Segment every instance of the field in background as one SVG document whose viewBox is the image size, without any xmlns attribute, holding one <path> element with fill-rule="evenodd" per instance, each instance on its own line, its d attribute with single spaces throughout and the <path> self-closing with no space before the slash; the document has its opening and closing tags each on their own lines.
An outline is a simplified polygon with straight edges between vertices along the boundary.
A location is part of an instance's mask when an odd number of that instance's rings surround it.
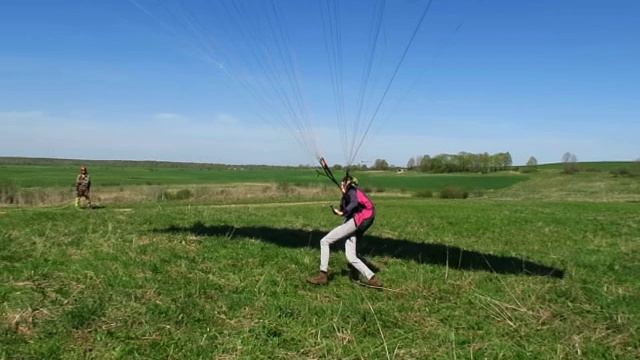
<svg viewBox="0 0 640 360">
<path fill-rule="evenodd" d="M 626 169 L 631 170 L 635 172 L 640 171 L 640 162 L 637 161 L 633 162 L 612 161 L 610 162 L 580 162 L 576 164 L 579 171 L 586 172 L 609 172 L 621 169 Z M 544 170 L 562 170 L 565 164 L 561 163 L 556 163 L 552 164 L 547 164 L 539 165 L 538 168 Z"/>
<path fill-rule="evenodd" d="M 512 186 L 493 193 L 488 193 L 489 197 L 511 200 L 534 200 L 557 201 L 617 201 L 640 202 L 640 175 L 628 176 L 617 176 L 607 172 L 581 172 L 570 175 L 564 174 L 558 170 L 545 170 L 531 175 L 526 183 L 517 183 Z"/>
<path fill-rule="evenodd" d="M 93 196 L 98 203 L 107 204 L 175 200 L 186 200 L 197 203 L 225 203 L 255 201 L 294 201 L 324 199 L 335 195 L 334 185 L 310 168 L 251 166 L 235 166 L 140 162 L 97 161 L 89 162 L 93 183 Z M 593 201 L 640 201 L 640 165 L 632 162 L 578 163 L 579 172 L 571 175 L 562 173 L 562 164 L 541 165 L 536 172 L 522 172 L 510 171 L 487 174 L 428 174 L 412 171 L 403 173 L 375 171 L 361 171 L 355 172 L 366 192 L 396 196 L 438 197 L 445 191 L 452 197 L 487 197 L 497 199 L 578 200 Z M 81 162 L 65 160 L 59 160 L 47 165 L 46 160 L 9 160 L 0 158 L 0 205 L 59 205 L 72 202 L 75 197 L 73 183 Z M 343 172 L 337 171 L 336 176 L 342 176 Z M 28 161 L 33 164 L 21 164 Z"/>
<path fill-rule="evenodd" d="M 285 167 L 228 167 L 224 168 L 153 167 L 139 165 L 119 166 L 104 166 L 96 165 L 89 169 L 95 186 L 164 185 L 224 184 L 241 183 L 288 183 L 296 185 L 322 186 L 330 183 L 326 178 L 318 176 L 314 169 Z M 361 171 L 352 173 L 368 187 L 410 191 L 427 189 L 438 190 L 444 186 L 455 185 L 469 190 L 484 189 L 496 189 L 509 186 L 520 181 L 526 180 L 526 176 L 507 174 L 490 174 L 486 175 L 472 174 L 440 174 L 436 175 L 410 172 L 400 174 L 393 172 Z M 0 183 L 11 183 L 19 187 L 73 187 L 79 167 L 70 165 L 0 165 Z M 335 171 L 336 178 L 345 174 L 341 171 Z"/>
<path fill-rule="evenodd" d="M 92 180 L 92 192 L 97 202 L 110 203 L 166 200 L 190 200 L 198 202 L 220 202 L 241 201 L 246 198 L 256 199 L 256 192 L 264 194 L 266 200 L 272 200 L 277 196 L 295 201 L 307 198 L 311 199 L 335 194 L 334 185 L 326 178 L 318 175 L 313 168 L 249 166 L 232 166 L 189 164 L 184 165 L 163 163 L 97 162 L 89 167 Z M 18 164 L 0 161 L 0 204 L 45 205 L 57 205 L 74 200 L 74 183 L 80 164 L 61 161 L 49 165 L 39 162 L 32 164 Z M 408 196 L 415 194 L 437 193 L 446 188 L 453 188 L 465 193 L 478 194 L 508 187 L 528 179 L 528 175 L 507 173 L 489 174 L 426 174 L 414 172 L 403 173 L 370 171 L 359 171 L 354 173 L 360 180 L 364 189 L 370 192 L 382 192 L 401 193 Z M 340 178 L 345 172 L 336 171 L 335 175 Z"/>
<path fill-rule="evenodd" d="M 341 220 L 331 215 L 326 205 L 337 202 L 336 189 L 307 169 L 256 168 L 243 170 L 154 167 L 91 165 L 96 197 L 120 193 L 122 197 L 104 198 L 104 208 L 77 211 L 68 203 L 54 207 L 4 206 L 0 215 L 0 359 L 25 358 L 344 358 L 384 359 L 457 358 L 491 359 L 606 358 L 631 359 L 640 358 L 640 254 L 640 177 L 614 175 L 607 169 L 563 175 L 560 168 L 540 166 L 538 173 L 478 175 L 436 175 L 369 172 L 360 174 L 363 186 L 370 187 L 379 212 L 376 222 L 358 249 L 376 267 L 388 290 L 379 291 L 363 287 L 352 281 L 340 245 L 335 246 L 330 265 L 332 280 L 327 287 L 312 287 L 303 280 L 317 271 L 320 238 Z M 0 177 L 20 191 L 68 191 L 78 167 L 72 164 L 31 168 L 4 164 Z M 469 199 L 424 198 L 419 194 L 453 184 L 471 191 Z M 234 180 L 223 171 L 248 173 Z M 157 182 L 146 184 L 155 172 Z"/>
</svg>

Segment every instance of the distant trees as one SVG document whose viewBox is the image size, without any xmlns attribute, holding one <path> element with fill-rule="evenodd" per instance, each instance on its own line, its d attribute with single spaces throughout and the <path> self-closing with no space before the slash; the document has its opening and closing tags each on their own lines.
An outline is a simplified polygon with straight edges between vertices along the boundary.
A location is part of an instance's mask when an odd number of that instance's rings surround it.
<svg viewBox="0 0 640 360">
<path fill-rule="evenodd" d="M 534 156 L 530 156 L 526 164 L 526 168 L 520 170 L 523 172 L 536 172 L 537 170 L 538 161 L 537 160 Z"/>
<path fill-rule="evenodd" d="M 420 158 L 419 167 L 420 171 L 426 172 L 429 171 L 432 165 L 432 160 L 430 156 L 428 155 L 423 155 L 425 156 L 420 156 Z"/>
<path fill-rule="evenodd" d="M 419 155 L 415 157 L 415 166 L 419 168 L 420 167 L 423 160 L 423 155 Z"/>
<path fill-rule="evenodd" d="M 372 168 L 376 170 L 387 170 L 389 169 L 389 165 L 387 161 L 383 159 L 376 159 L 374 162 L 373 166 Z"/>
<path fill-rule="evenodd" d="M 408 160 L 406 168 L 410 170 L 416 167 L 416 161 L 413 157 Z"/>
<path fill-rule="evenodd" d="M 365 171 L 369 169 L 365 163 L 361 163 L 359 164 L 354 164 L 347 166 L 343 166 L 342 169 L 344 170 L 348 169 L 352 171 Z"/>
<path fill-rule="evenodd" d="M 574 163 L 577 159 L 577 157 L 573 154 L 569 152 L 567 152 L 563 154 L 562 158 L 562 162 L 565 163 L 571 162 L 573 159 Z"/>
<path fill-rule="evenodd" d="M 577 172 L 578 171 L 577 164 L 577 159 L 576 155 L 569 152 L 566 152 L 562 157 L 563 169 L 564 173 L 568 174 L 572 174 Z"/>
<path fill-rule="evenodd" d="M 511 168 L 513 164 L 513 161 L 510 153 L 508 152 L 504 153 L 499 153 L 500 155 L 501 156 L 503 169 Z"/>
<path fill-rule="evenodd" d="M 413 168 L 417 168 L 421 171 L 426 172 L 439 173 L 462 172 L 490 172 L 509 169 L 512 165 L 512 158 L 509 152 L 498 153 L 494 154 L 482 153 L 477 154 L 465 152 L 461 152 L 457 154 L 439 154 L 433 157 L 429 155 L 420 156 L 409 159 L 408 166 L 412 163 Z"/>
</svg>

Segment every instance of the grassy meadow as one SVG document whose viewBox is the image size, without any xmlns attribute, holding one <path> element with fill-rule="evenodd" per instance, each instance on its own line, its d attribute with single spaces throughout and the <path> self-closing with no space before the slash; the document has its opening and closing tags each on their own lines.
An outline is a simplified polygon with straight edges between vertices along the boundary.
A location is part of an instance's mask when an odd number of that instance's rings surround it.
<svg viewBox="0 0 640 360">
<path fill-rule="evenodd" d="M 298 201 L 304 199 L 329 199 L 335 197 L 334 185 L 311 168 L 253 166 L 187 165 L 161 163 L 121 164 L 111 161 L 93 163 L 89 168 L 93 186 L 95 199 L 98 203 L 113 204 L 172 199 L 183 200 L 199 203 L 225 203 L 252 202 L 258 199 L 273 201 Z M 82 162 L 54 161 L 50 164 L 40 161 L 30 164 L 17 164 L 0 160 L 0 203 L 22 205 L 61 205 L 73 202 L 75 177 Z M 492 174 L 426 174 L 411 172 L 404 173 L 369 171 L 355 172 L 368 192 L 401 194 L 406 196 L 439 193 L 443 188 L 451 187 L 468 193 L 479 194 L 508 187 L 528 179 L 527 175 L 506 173 Z M 344 171 L 335 171 L 337 177 L 344 175 Z"/>
<path fill-rule="evenodd" d="M 225 184 L 288 183 L 296 185 L 320 186 L 329 184 L 326 178 L 319 176 L 313 169 L 285 167 L 211 167 L 194 168 L 182 167 L 110 166 L 91 167 L 90 172 L 94 185 L 106 187 L 119 186 L 152 185 L 170 185 Z M 361 171 L 353 173 L 364 183 L 373 188 L 411 191 L 428 189 L 437 190 L 445 186 L 458 186 L 467 190 L 486 189 L 497 189 L 510 186 L 518 182 L 526 180 L 527 176 L 506 174 L 431 174 L 427 175 L 413 172 L 401 173 L 374 171 Z M 75 174 L 80 166 L 32 165 L 0 165 L 0 183 L 10 183 L 21 188 L 48 187 L 72 187 L 75 181 Z M 345 175 L 343 171 L 335 171 L 336 178 Z"/>
<path fill-rule="evenodd" d="M 575 359 L 636 359 L 640 357 L 640 177 L 612 175 L 606 170 L 564 175 L 558 169 L 541 167 L 539 172 L 460 175 L 401 174 L 372 172 L 359 174 L 363 187 L 370 188 L 378 210 L 376 222 L 359 246 L 359 253 L 376 268 L 386 290 L 363 287 L 352 276 L 339 244 L 334 245 L 330 264 L 331 280 L 327 286 L 313 287 L 304 280 L 318 271 L 320 237 L 340 222 L 326 207 L 339 201 L 337 191 L 309 169 L 280 168 L 196 168 L 91 166 L 95 197 L 105 196 L 98 209 L 77 210 L 66 199 L 35 204 L 5 204 L 0 210 L 0 359 L 139 359 L 158 358 L 193 359 L 319 359 Z M 16 193 L 35 191 L 68 191 L 78 169 L 72 165 L 4 165 L 0 169 L 0 179 Z M 436 193 L 451 185 L 470 192 L 469 199 L 441 199 Z M 134 197 L 150 188 L 169 195 L 188 188 L 190 197 Z M 130 194 L 117 199 L 101 193 Z M 433 198 L 419 195 L 433 190 Z"/>
</svg>

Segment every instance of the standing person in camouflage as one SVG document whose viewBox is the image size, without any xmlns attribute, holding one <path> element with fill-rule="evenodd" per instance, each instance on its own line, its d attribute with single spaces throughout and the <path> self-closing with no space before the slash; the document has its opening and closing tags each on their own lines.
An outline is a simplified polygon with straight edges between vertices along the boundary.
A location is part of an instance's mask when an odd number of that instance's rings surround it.
<svg viewBox="0 0 640 360">
<path fill-rule="evenodd" d="M 80 200 L 83 196 L 87 200 L 89 208 L 92 206 L 90 196 L 90 192 L 91 182 L 89 174 L 86 166 L 81 166 L 80 173 L 77 177 L 76 182 L 76 193 L 77 193 L 75 206 L 78 207 L 80 206 Z"/>
</svg>

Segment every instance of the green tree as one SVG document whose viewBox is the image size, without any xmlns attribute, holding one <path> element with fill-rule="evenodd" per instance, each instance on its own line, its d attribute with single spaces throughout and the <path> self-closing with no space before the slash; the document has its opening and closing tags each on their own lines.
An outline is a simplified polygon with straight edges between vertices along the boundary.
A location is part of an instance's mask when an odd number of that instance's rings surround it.
<svg viewBox="0 0 640 360">
<path fill-rule="evenodd" d="M 484 173 L 486 173 L 490 171 L 491 163 L 491 156 L 486 152 L 481 154 L 480 153 L 479 159 L 480 171 Z"/>
<path fill-rule="evenodd" d="M 458 166 L 458 171 L 466 172 L 471 170 L 471 166 L 473 161 L 474 154 L 466 152 L 460 152 L 457 157 L 457 161 L 456 162 Z"/>
<path fill-rule="evenodd" d="M 512 157 L 510 153 L 511 152 L 507 152 L 503 154 L 503 169 L 509 169 L 512 167 L 513 163 Z"/>
<path fill-rule="evenodd" d="M 416 157 L 415 166 L 419 167 L 420 171 L 438 173 L 465 172 L 479 172 L 486 173 L 492 171 L 504 170 L 513 167 L 512 158 L 510 152 L 495 153 L 497 154 L 479 153 L 460 152 L 457 154 L 439 154 L 433 157 L 428 155 Z"/>
<path fill-rule="evenodd" d="M 425 155 L 420 157 L 420 162 L 418 163 L 420 168 L 420 171 L 424 172 L 428 172 L 432 170 L 432 160 L 430 156 L 429 155 Z"/>
<path fill-rule="evenodd" d="M 373 169 L 378 170 L 387 170 L 389 169 L 389 165 L 387 161 L 383 159 L 376 159 L 374 162 Z"/>
<path fill-rule="evenodd" d="M 499 170 L 501 162 L 502 162 L 501 159 L 500 154 L 493 154 L 489 156 L 489 171 L 492 172 Z"/>
<path fill-rule="evenodd" d="M 444 155 L 440 154 L 438 155 L 437 155 L 431 159 L 431 171 L 438 173 L 441 173 L 446 171 L 446 159 Z"/>
</svg>

